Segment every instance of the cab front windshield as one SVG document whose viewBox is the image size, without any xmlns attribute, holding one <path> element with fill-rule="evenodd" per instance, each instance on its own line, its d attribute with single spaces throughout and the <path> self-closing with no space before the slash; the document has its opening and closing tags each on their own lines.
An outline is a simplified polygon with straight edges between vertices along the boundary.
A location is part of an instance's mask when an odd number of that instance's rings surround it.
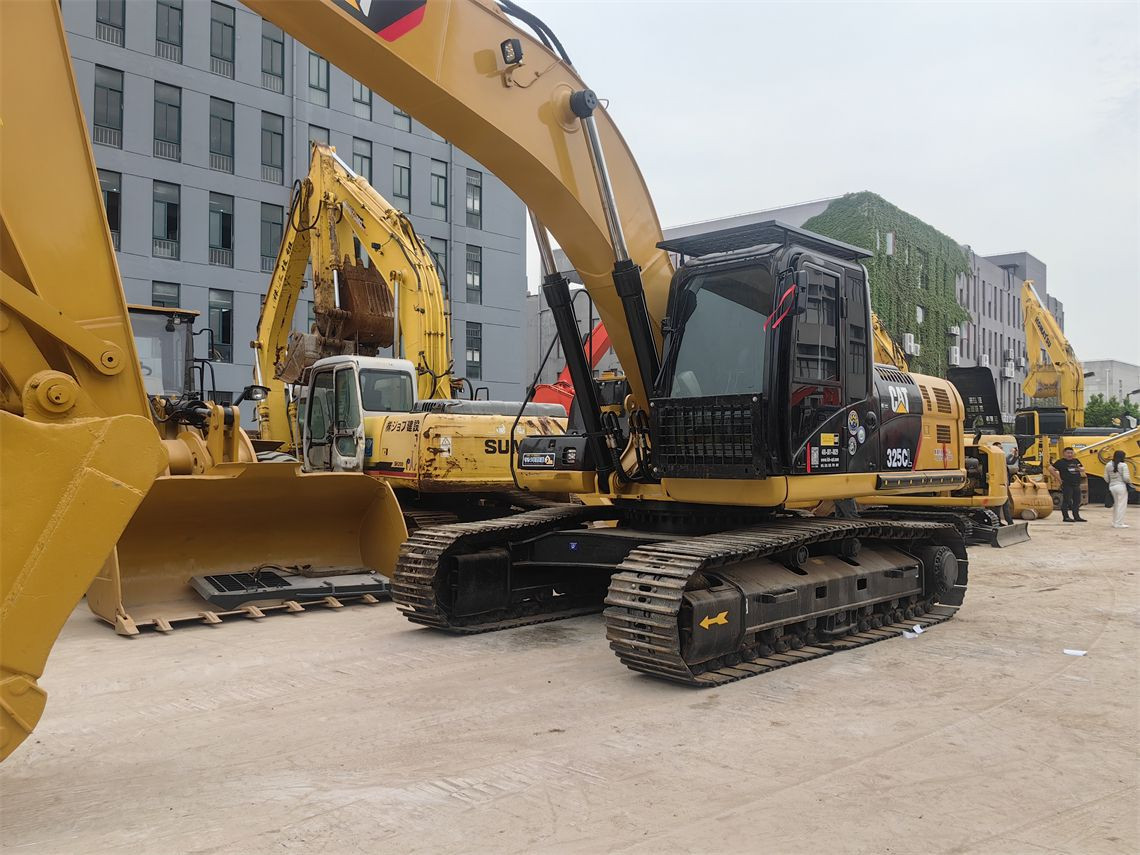
<svg viewBox="0 0 1140 855">
<path fill-rule="evenodd" d="M 403 372 L 374 369 L 361 369 L 360 376 L 362 406 L 365 411 L 378 412 L 411 412 L 414 396 L 411 377 Z"/>
<path fill-rule="evenodd" d="M 680 326 L 680 342 L 674 345 L 675 355 L 671 358 L 669 396 L 677 399 L 722 395 L 763 394 L 766 390 L 768 367 L 768 337 L 780 320 L 788 320 L 773 312 L 774 280 L 767 268 L 755 266 L 716 269 L 696 275 L 685 284 L 677 302 L 681 316 L 674 319 L 674 327 Z"/>
<path fill-rule="evenodd" d="M 151 396 L 176 397 L 190 391 L 189 368 L 191 363 L 192 333 L 192 324 L 180 316 L 157 313 L 131 311 L 130 319 L 146 393 Z"/>
</svg>

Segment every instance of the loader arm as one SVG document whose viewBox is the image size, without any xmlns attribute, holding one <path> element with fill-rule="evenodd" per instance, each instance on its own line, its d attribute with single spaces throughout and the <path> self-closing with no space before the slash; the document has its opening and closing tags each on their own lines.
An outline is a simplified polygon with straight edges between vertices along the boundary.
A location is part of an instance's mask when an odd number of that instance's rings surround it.
<svg viewBox="0 0 1140 855">
<path fill-rule="evenodd" d="M 1022 287 L 1021 300 L 1027 343 L 1029 369 L 1022 385 L 1025 395 L 1032 399 L 1054 401 L 1066 410 L 1066 425 L 1068 429 L 1084 427 L 1084 378 L 1083 367 L 1057 321 L 1037 293 L 1032 280 L 1026 280 Z"/>
<path fill-rule="evenodd" d="M 312 261 L 316 331 L 326 356 L 353 346 L 353 340 L 343 335 L 340 322 L 347 311 L 342 304 L 350 289 L 359 296 L 367 290 L 346 286 L 345 279 L 352 274 L 363 276 L 367 271 L 356 266 L 355 239 L 372 266 L 381 281 L 374 284 L 387 290 L 382 300 L 394 301 L 396 326 L 378 343 L 386 347 L 395 338 L 403 355 L 417 366 L 419 400 L 452 398 L 452 360 L 448 312 L 443 289 L 432 255 L 407 218 L 342 161 L 331 146 L 313 144 L 310 171 L 295 192 L 267 297 L 262 309 L 255 341 L 257 380 L 272 390 L 257 410 L 263 438 L 291 441 L 283 375 L 289 362 L 290 334 L 307 263 Z M 390 323 L 390 317 L 375 312 L 370 318 L 372 324 Z"/>
<path fill-rule="evenodd" d="M 0 516 L 4 527 L 0 554 L 0 761 L 13 751 L 33 729 L 42 712 L 46 696 L 36 683 L 65 620 L 109 555 L 138 505 L 166 466 L 167 454 L 150 417 L 109 232 L 107 227 L 58 3 L 0 3 L 0 350 Z M 36 68 L 35 86 L 27 84 L 29 68 Z M 47 161 L 51 168 L 31 168 Z"/>
<path fill-rule="evenodd" d="M 592 296 L 640 407 L 647 410 L 647 395 L 635 356 L 633 339 L 611 276 L 615 259 L 585 132 L 570 106 L 571 95 L 587 88 L 573 68 L 494 5 L 480 0 L 357 3 L 352 0 L 250 0 L 248 6 L 474 157 L 515 192 L 561 245 Z M 667 254 L 656 246 L 663 237 L 650 194 L 629 148 L 602 107 L 594 112 L 630 257 L 640 267 L 653 335 L 660 346 L 660 328 L 673 269 Z M 506 63 L 503 44 L 516 39 L 522 54 L 522 63 Z"/>
</svg>

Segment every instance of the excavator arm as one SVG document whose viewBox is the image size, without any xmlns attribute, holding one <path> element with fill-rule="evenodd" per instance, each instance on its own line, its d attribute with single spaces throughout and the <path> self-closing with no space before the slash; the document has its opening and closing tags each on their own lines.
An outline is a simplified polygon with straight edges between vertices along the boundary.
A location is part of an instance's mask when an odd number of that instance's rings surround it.
<svg viewBox="0 0 1140 855">
<path fill-rule="evenodd" d="M 286 442 L 291 439 L 284 384 L 298 380 L 303 369 L 322 356 L 373 351 L 392 344 L 417 366 L 419 399 L 450 399 L 453 390 L 449 320 L 443 288 L 429 249 L 416 233 L 409 219 L 345 164 L 330 146 L 313 144 L 310 171 L 295 192 L 270 286 L 259 321 L 255 345 L 258 384 L 269 386 L 271 392 L 258 406 L 262 437 Z M 306 266 L 311 260 L 313 273 L 315 330 L 299 335 L 290 333 Z M 356 244 L 368 256 L 368 267 L 356 263 Z"/>
<path fill-rule="evenodd" d="M 625 311 L 612 279 L 616 249 L 604 212 L 587 133 L 571 105 L 572 96 L 580 106 L 587 87 L 553 41 L 550 49 L 493 3 L 476 0 L 362 3 L 355 0 L 251 0 L 247 6 L 334 62 L 353 77 L 460 147 L 504 181 L 559 243 L 582 278 L 610 335 L 639 407 L 647 410 L 647 396 Z M 667 254 L 656 246 L 663 238 L 650 194 L 633 157 L 613 122 L 601 106 L 592 111 L 620 216 L 620 228 L 631 259 L 640 267 L 652 335 L 660 346 L 660 321 L 664 314 L 673 268 Z"/>
<path fill-rule="evenodd" d="M 871 317 L 873 332 L 874 361 L 879 364 L 890 365 L 904 372 L 909 370 L 907 355 L 890 334 L 876 313 L 872 312 Z"/>
<path fill-rule="evenodd" d="M 1029 369 L 1021 387 L 1027 397 L 1038 400 L 1049 399 L 1066 410 L 1066 427 L 1070 429 L 1084 426 L 1084 377 L 1083 368 L 1062 329 L 1037 293 L 1032 280 L 1026 280 L 1022 286 L 1021 301 L 1026 334 Z"/>
</svg>

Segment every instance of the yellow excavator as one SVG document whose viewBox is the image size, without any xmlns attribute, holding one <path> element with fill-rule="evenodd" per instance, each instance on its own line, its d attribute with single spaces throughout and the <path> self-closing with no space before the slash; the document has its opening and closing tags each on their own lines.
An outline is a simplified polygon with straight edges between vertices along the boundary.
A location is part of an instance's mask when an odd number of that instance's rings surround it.
<svg viewBox="0 0 1140 855">
<path fill-rule="evenodd" d="M 516 507 L 538 507 L 550 502 L 516 490 L 510 466 L 512 438 L 564 432 L 566 412 L 558 406 L 457 397 L 470 382 L 454 377 L 448 312 L 444 290 L 432 255 L 406 215 L 389 203 L 327 145 L 314 143 L 308 175 L 295 190 L 288 221 L 255 339 L 255 379 L 270 389 L 257 406 L 260 438 L 274 440 L 299 456 L 306 471 L 363 471 L 390 484 L 403 504 L 410 529 L 423 520 L 474 519 L 501 515 Z M 315 324 L 308 333 L 290 332 L 307 263 L 313 270 Z M 388 347 L 408 358 L 382 358 L 377 351 Z"/>
<path fill-rule="evenodd" d="M 303 474 L 297 464 L 258 464 L 234 407 L 147 386 L 179 371 L 177 348 L 154 347 L 140 364 L 107 224 L 58 4 L 49 2 L 0 3 L 0 470 L 0 598 L 0 760 L 17 747 L 40 719 L 47 696 L 37 683 L 57 633 L 86 590 L 95 613 L 128 634 L 149 623 L 161 629 L 177 620 L 217 621 L 223 616 L 198 597 L 188 582 L 197 575 L 248 572 L 263 566 L 390 569 L 406 532 L 395 496 L 385 483 L 353 473 Z M 307 508 L 303 527 L 279 512 L 282 495 Z M 286 593 L 265 606 L 302 609 L 301 600 Z"/>
<path fill-rule="evenodd" d="M 859 249 L 773 222 L 664 242 L 650 196 L 624 141 L 549 26 L 513 2 L 357 2 L 342 0 L 252 1 L 250 6 L 484 164 L 520 196 L 531 212 L 544 268 L 544 289 L 570 369 L 585 432 L 525 439 L 517 455 L 520 482 L 534 490 L 579 493 L 599 504 L 542 509 L 498 520 L 426 528 L 412 534 L 402 550 L 392 594 L 411 621 L 459 632 L 482 632 L 606 608 L 607 634 L 616 653 L 631 668 L 694 686 L 716 685 L 898 634 L 904 620 L 929 625 L 952 617 L 965 595 L 968 561 L 964 540 L 954 526 L 920 519 L 817 518 L 784 510 L 792 503 L 959 488 L 966 483 L 960 403 L 950 383 L 923 377 L 929 392 L 950 400 L 949 412 L 923 413 L 917 379 L 873 368 L 869 298 Z M 556 273 L 548 233 L 556 238 L 591 294 L 629 383 L 627 429 L 603 416 L 575 324 L 566 280 Z M 669 251 L 689 259 L 674 271 Z"/>
<path fill-rule="evenodd" d="M 1022 385 L 1023 391 L 1033 404 L 1015 413 L 1014 432 L 1020 448 L 1022 461 L 1028 472 L 1050 479 L 1055 501 L 1059 505 L 1060 483 L 1049 474 L 1052 463 L 1061 457 L 1065 447 L 1072 447 L 1087 473 L 1089 499 L 1095 502 L 1104 498 L 1106 491 L 1104 480 L 1105 465 L 1117 450 L 1124 450 L 1134 472 L 1140 463 L 1140 427 L 1129 430 L 1085 426 L 1084 368 L 1058 322 L 1039 295 L 1032 280 L 1026 280 L 1022 285 L 1021 302 L 1026 334 L 1029 369 Z"/>
</svg>

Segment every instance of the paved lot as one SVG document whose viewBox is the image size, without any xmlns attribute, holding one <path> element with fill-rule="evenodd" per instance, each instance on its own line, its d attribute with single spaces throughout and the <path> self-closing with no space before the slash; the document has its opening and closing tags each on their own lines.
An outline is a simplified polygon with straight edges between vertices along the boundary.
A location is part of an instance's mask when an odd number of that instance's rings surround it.
<svg viewBox="0 0 1140 855">
<path fill-rule="evenodd" d="M 390 604 L 284 616 L 123 640 L 77 609 L 54 652 L 44 679 L 50 702 L 38 732 L 0 769 L 0 842 L 8 852 L 536 852 L 821 852 L 1120 853 L 1140 851 L 1137 823 L 1137 637 L 1140 528 L 1111 530 L 1106 512 L 1096 507 L 1087 526 L 1062 525 L 1057 517 L 1031 524 L 1032 541 L 1006 550 L 974 549 L 970 592 L 958 617 L 912 640 L 896 639 L 703 692 L 664 685 L 623 669 L 604 643 L 599 617 L 463 639 L 411 627 Z"/>
</svg>

